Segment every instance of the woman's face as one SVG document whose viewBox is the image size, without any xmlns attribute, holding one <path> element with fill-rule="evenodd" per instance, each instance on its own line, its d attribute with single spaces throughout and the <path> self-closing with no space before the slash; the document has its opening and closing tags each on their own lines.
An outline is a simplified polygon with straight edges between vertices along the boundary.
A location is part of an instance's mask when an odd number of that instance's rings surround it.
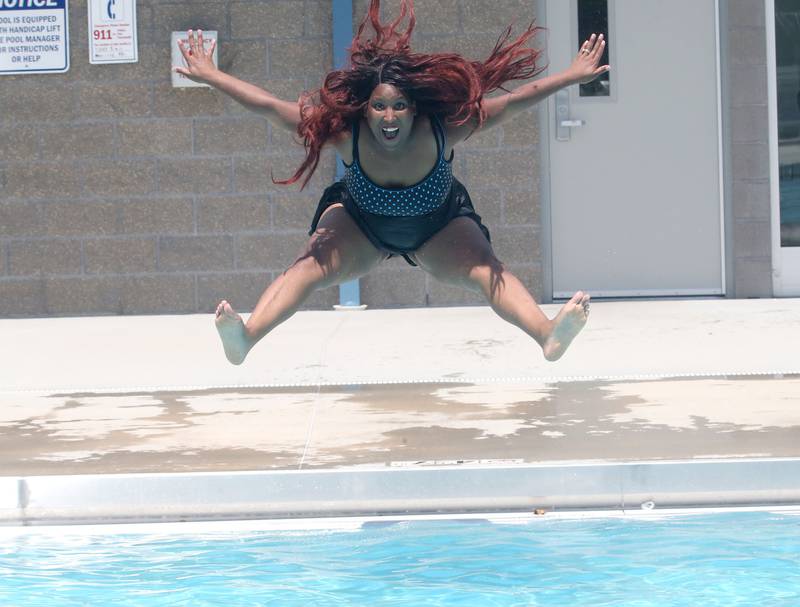
<svg viewBox="0 0 800 607">
<path fill-rule="evenodd" d="M 415 108 L 408 98 L 396 86 L 389 84 L 379 84 L 373 91 L 366 110 L 366 119 L 370 129 L 378 143 L 389 150 L 400 149 L 410 136 L 415 114 Z"/>
</svg>

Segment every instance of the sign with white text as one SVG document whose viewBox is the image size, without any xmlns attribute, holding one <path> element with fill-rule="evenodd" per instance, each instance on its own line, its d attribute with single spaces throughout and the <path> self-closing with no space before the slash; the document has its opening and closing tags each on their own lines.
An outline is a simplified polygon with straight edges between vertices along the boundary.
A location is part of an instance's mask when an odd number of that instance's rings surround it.
<svg viewBox="0 0 800 607">
<path fill-rule="evenodd" d="M 91 64 L 118 63 L 134 63 L 138 61 L 136 6 L 135 0 L 88 0 L 88 9 L 89 60 Z"/>
<path fill-rule="evenodd" d="M 68 0 L 0 0 L 0 74 L 61 73 L 68 71 L 69 66 L 68 19 Z"/>
</svg>

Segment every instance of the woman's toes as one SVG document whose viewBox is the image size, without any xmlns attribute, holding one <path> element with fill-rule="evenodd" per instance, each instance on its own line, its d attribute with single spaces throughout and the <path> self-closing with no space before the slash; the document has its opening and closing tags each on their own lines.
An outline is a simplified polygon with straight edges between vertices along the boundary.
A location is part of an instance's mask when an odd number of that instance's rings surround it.
<svg viewBox="0 0 800 607">
<path fill-rule="evenodd" d="M 218 305 L 215 313 L 216 317 L 219 317 L 223 315 L 226 311 L 226 306 L 230 306 L 226 300 L 222 300 Z"/>
</svg>

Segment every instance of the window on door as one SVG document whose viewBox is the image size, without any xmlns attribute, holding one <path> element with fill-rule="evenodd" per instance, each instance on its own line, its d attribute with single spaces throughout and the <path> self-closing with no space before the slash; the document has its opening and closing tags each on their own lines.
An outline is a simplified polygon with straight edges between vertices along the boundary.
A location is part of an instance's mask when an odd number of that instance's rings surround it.
<svg viewBox="0 0 800 607">
<path fill-rule="evenodd" d="M 777 75 L 779 162 L 781 247 L 800 247 L 800 0 L 775 0 Z"/>
<path fill-rule="evenodd" d="M 588 39 L 592 33 L 603 34 L 606 41 L 606 46 L 599 65 L 609 64 L 609 51 L 608 0 L 578 0 L 578 36 L 579 44 Z M 610 97 L 610 74 L 607 72 L 590 83 L 579 85 L 579 97 Z"/>
</svg>

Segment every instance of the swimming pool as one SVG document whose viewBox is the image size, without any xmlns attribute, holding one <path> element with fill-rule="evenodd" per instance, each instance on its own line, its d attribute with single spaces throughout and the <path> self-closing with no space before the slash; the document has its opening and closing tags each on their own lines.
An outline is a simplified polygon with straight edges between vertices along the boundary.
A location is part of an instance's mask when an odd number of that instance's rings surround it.
<svg viewBox="0 0 800 607">
<path fill-rule="evenodd" d="M 159 526 L 117 526 L 113 533 L 70 528 L 2 531 L 0 547 L 0 604 L 10 607 L 57 607 L 93 605 L 137 606 L 370 605 L 570 605 L 659 607 L 685 605 L 796 605 L 800 603 L 800 518 L 797 511 L 758 511 L 707 513 L 696 514 L 566 518 L 551 516 L 421 520 L 376 519 L 364 522 L 343 522 L 315 528 L 256 529 L 221 525 L 192 526 L 159 531 Z"/>
</svg>

